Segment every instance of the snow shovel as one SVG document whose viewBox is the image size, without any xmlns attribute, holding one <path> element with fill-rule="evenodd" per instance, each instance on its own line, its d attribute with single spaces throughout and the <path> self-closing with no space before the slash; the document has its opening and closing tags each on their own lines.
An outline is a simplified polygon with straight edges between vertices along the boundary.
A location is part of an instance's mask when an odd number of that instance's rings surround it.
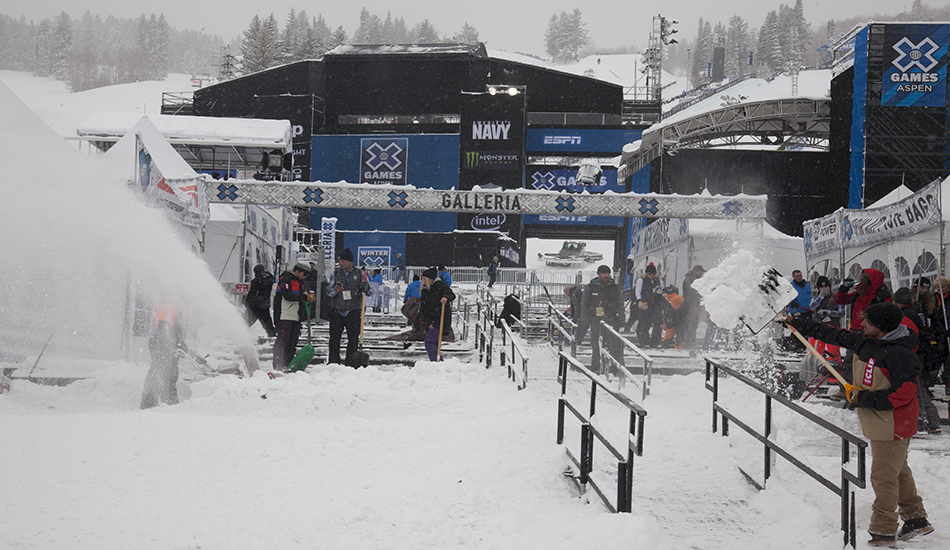
<svg viewBox="0 0 950 550">
<path fill-rule="evenodd" d="M 761 292 L 757 293 L 749 300 L 745 312 L 738 317 L 755 335 L 777 318 L 782 310 L 797 297 L 797 293 L 788 282 L 783 279 L 784 285 L 779 281 L 780 273 L 773 268 L 763 274 L 758 287 Z"/>
<path fill-rule="evenodd" d="M 314 356 L 315 351 L 311 343 L 311 334 L 310 311 L 309 302 L 305 302 L 305 306 L 307 315 L 308 339 L 307 344 L 298 351 L 288 366 L 287 371 L 292 372 L 302 371 L 307 368 Z"/>
<path fill-rule="evenodd" d="M 445 303 L 442 303 L 441 307 L 440 320 L 438 340 L 437 349 L 437 353 L 436 362 L 442 362 L 441 349 L 443 335 L 444 317 L 445 307 Z"/>
<path fill-rule="evenodd" d="M 814 348 L 808 340 L 787 321 L 782 321 L 801 342 L 825 367 L 845 388 L 845 396 L 850 404 L 856 395 L 856 392 L 861 389 L 845 381 L 841 374 Z"/>
</svg>

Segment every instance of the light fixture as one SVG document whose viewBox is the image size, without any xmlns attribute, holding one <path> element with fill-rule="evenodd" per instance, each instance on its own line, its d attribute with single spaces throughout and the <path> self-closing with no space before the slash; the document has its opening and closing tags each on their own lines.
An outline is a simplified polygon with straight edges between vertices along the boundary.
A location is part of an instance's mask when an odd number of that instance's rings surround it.
<svg viewBox="0 0 950 550">
<path fill-rule="evenodd" d="M 508 90 L 508 94 L 511 96 L 515 96 L 519 94 L 519 90 L 515 87 L 510 87 Z"/>
<path fill-rule="evenodd" d="M 488 93 L 491 95 L 496 95 L 497 93 L 497 88 L 496 88 L 492 86 L 488 88 Z"/>
</svg>

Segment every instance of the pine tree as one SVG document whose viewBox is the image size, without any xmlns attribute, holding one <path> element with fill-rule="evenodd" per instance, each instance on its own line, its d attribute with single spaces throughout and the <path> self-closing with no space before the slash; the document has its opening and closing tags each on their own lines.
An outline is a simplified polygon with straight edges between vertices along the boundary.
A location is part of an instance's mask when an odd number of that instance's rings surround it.
<svg viewBox="0 0 950 550">
<path fill-rule="evenodd" d="M 749 41 L 748 30 L 748 26 L 742 18 L 738 16 L 734 16 L 730 18 L 726 39 L 725 60 L 725 75 L 730 78 L 735 78 L 745 74 L 747 63 L 747 56 Z"/>
<path fill-rule="evenodd" d="M 701 82 L 705 75 L 706 62 L 711 62 L 711 30 L 709 23 L 700 18 L 697 31 L 697 36 L 692 57 L 691 76 L 691 82 Z"/>
<path fill-rule="evenodd" d="M 72 46 L 73 31 L 70 17 L 63 11 L 55 22 L 51 30 L 50 37 L 48 44 L 49 68 L 49 75 L 59 80 L 66 80 L 68 75 L 70 51 Z"/>
<path fill-rule="evenodd" d="M 388 10 L 387 13 L 386 18 L 383 22 L 381 30 L 381 43 L 391 44 L 395 43 L 394 40 L 394 25 L 391 14 Z"/>
<path fill-rule="evenodd" d="M 454 35 L 452 41 L 454 42 L 466 44 L 475 44 L 479 42 L 479 34 L 477 29 L 465 22 L 461 30 Z"/>
<path fill-rule="evenodd" d="M 394 44 L 404 44 L 409 43 L 409 34 L 405 22 L 403 18 L 398 18 L 394 20 L 391 41 Z"/>
<path fill-rule="evenodd" d="M 773 10 L 767 16 L 759 32 L 758 47 L 758 71 L 759 75 L 765 78 L 771 78 L 780 73 L 785 65 L 779 29 L 779 21 L 777 12 Z"/>
<path fill-rule="evenodd" d="M 360 24 L 353 36 L 353 42 L 366 44 L 375 43 L 380 43 L 382 40 L 382 22 L 378 16 L 371 14 L 365 7 L 361 9 L 360 20 Z"/>
<path fill-rule="evenodd" d="M 590 43 L 589 34 L 582 20 L 582 14 L 580 10 L 575 8 L 572 13 L 567 16 L 564 28 L 566 35 L 566 41 L 563 53 L 567 61 L 576 61 L 578 58 L 578 53 Z"/>
<path fill-rule="evenodd" d="M 272 14 L 262 21 L 255 15 L 249 27 L 244 32 L 241 48 L 242 58 L 242 71 L 247 74 L 260 71 L 276 65 L 280 57 L 279 46 L 279 32 L 276 20 Z"/>
<path fill-rule="evenodd" d="M 410 34 L 414 43 L 423 44 L 440 42 L 439 36 L 434 26 L 430 23 L 428 19 L 424 19 L 423 21 L 415 26 Z"/>
<path fill-rule="evenodd" d="M 348 43 L 348 36 L 343 26 L 339 26 L 331 35 L 330 43 L 331 49 L 335 48 L 341 45 Z"/>
<path fill-rule="evenodd" d="M 548 22 L 548 26 L 545 35 L 545 51 L 550 56 L 553 61 L 557 62 L 561 57 L 562 41 L 563 35 L 561 27 L 561 20 L 557 14 L 552 14 Z"/>
</svg>

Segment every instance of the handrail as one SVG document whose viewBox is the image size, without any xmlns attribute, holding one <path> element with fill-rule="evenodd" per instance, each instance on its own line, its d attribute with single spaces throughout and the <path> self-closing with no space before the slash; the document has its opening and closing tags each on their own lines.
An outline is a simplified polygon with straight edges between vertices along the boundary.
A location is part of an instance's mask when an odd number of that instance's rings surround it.
<svg viewBox="0 0 950 550">
<path fill-rule="evenodd" d="M 571 355 L 560 350 L 558 378 L 561 384 L 561 394 L 558 401 L 557 444 L 562 445 L 564 440 L 565 411 L 570 411 L 580 422 L 580 445 L 579 458 L 565 445 L 565 451 L 572 464 L 565 473 L 575 484 L 581 493 L 585 493 L 588 485 L 592 488 L 611 512 L 630 512 L 632 508 L 632 488 L 634 456 L 643 456 L 643 438 L 645 419 L 647 411 L 623 394 L 610 388 L 608 380 L 590 370 Z M 625 455 L 620 449 L 624 446 L 610 444 L 606 435 L 591 422 L 596 413 L 598 387 L 629 411 L 626 447 Z M 592 476 L 594 443 L 595 437 L 617 461 L 617 488 L 616 505 L 612 504 L 605 491 Z M 587 416 L 569 401 L 567 394 L 568 373 L 573 369 L 586 376 L 591 382 Z"/>
<path fill-rule="evenodd" d="M 519 390 L 526 388 L 528 373 L 528 356 L 521 344 L 520 339 L 516 339 L 515 335 L 505 319 L 500 319 L 502 334 L 502 345 L 500 349 L 500 367 L 508 367 L 508 375 L 511 380 L 515 381 Z M 521 357 L 521 368 L 520 372 L 507 364 L 505 352 L 508 340 L 510 340 L 511 348 L 511 358 L 513 364 L 516 352 Z"/>
<path fill-rule="evenodd" d="M 600 321 L 601 325 L 599 346 L 601 357 L 600 363 L 601 373 L 604 374 L 608 372 L 607 363 L 611 364 L 620 374 L 619 385 L 622 390 L 627 379 L 640 389 L 642 394 L 641 400 L 645 400 L 649 394 L 652 381 L 652 374 L 654 362 L 653 358 L 623 336 L 612 327 L 603 321 Z M 625 349 L 631 350 L 643 360 L 644 364 L 643 370 L 644 380 L 640 382 L 621 360 L 612 356 L 609 352 L 609 346 L 603 346 L 605 332 L 611 337 L 619 340 Z"/>
<path fill-rule="evenodd" d="M 718 415 L 723 415 L 722 436 L 728 436 L 729 421 L 733 422 L 764 445 L 764 480 L 761 486 L 750 475 L 740 468 L 747 480 L 761 490 L 771 475 L 771 451 L 777 454 L 833 492 L 841 497 L 841 529 L 844 534 L 844 543 L 855 547 L 856 539 L 854 492 L 849 493 L 849 484 L 853 483 L 860 488 L 866 488 L 866 451 L 868 444 L 864 439 L 837 426 L 777 393 L 768 389 L 737 371 L 718 363 L 707 357 L 705 371 L 705 387 L 713 393 L 713 409 L 712 428 L 715 433 L 718 429 Z M 818 473 L 770 439 L 772 423 L 772 404 L 774 400 L 835 435 L 841 439 L 841 470 L 840 486 Z M 726 373 L 765 395 L 765 433 L 761 434 L 740 420 L 718 403 L 720 372 Z M 852 474 L 846 467 L 851 461 L 851 445 L 856 446 L 857 474 Z"/>
</svg>

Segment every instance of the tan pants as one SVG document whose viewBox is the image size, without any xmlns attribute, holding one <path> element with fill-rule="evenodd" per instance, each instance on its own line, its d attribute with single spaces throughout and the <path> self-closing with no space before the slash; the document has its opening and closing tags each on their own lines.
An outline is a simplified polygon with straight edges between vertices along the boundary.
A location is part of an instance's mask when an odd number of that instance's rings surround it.
<svg viewBox="0 0 950 550">
<path fill-rule="evenodd" d="M 875 495 L 868 531 L 873 534 L 886 535 L 895 535 L 898 530 L 898 519 L 907 520 L 916 518 L 927 517 L 921 498 L 918 494 L 912 472 L 907 463 L 909 439 L 895 441 L 870 441 L 872 459 L 870 479 Z"/>
</svg>

